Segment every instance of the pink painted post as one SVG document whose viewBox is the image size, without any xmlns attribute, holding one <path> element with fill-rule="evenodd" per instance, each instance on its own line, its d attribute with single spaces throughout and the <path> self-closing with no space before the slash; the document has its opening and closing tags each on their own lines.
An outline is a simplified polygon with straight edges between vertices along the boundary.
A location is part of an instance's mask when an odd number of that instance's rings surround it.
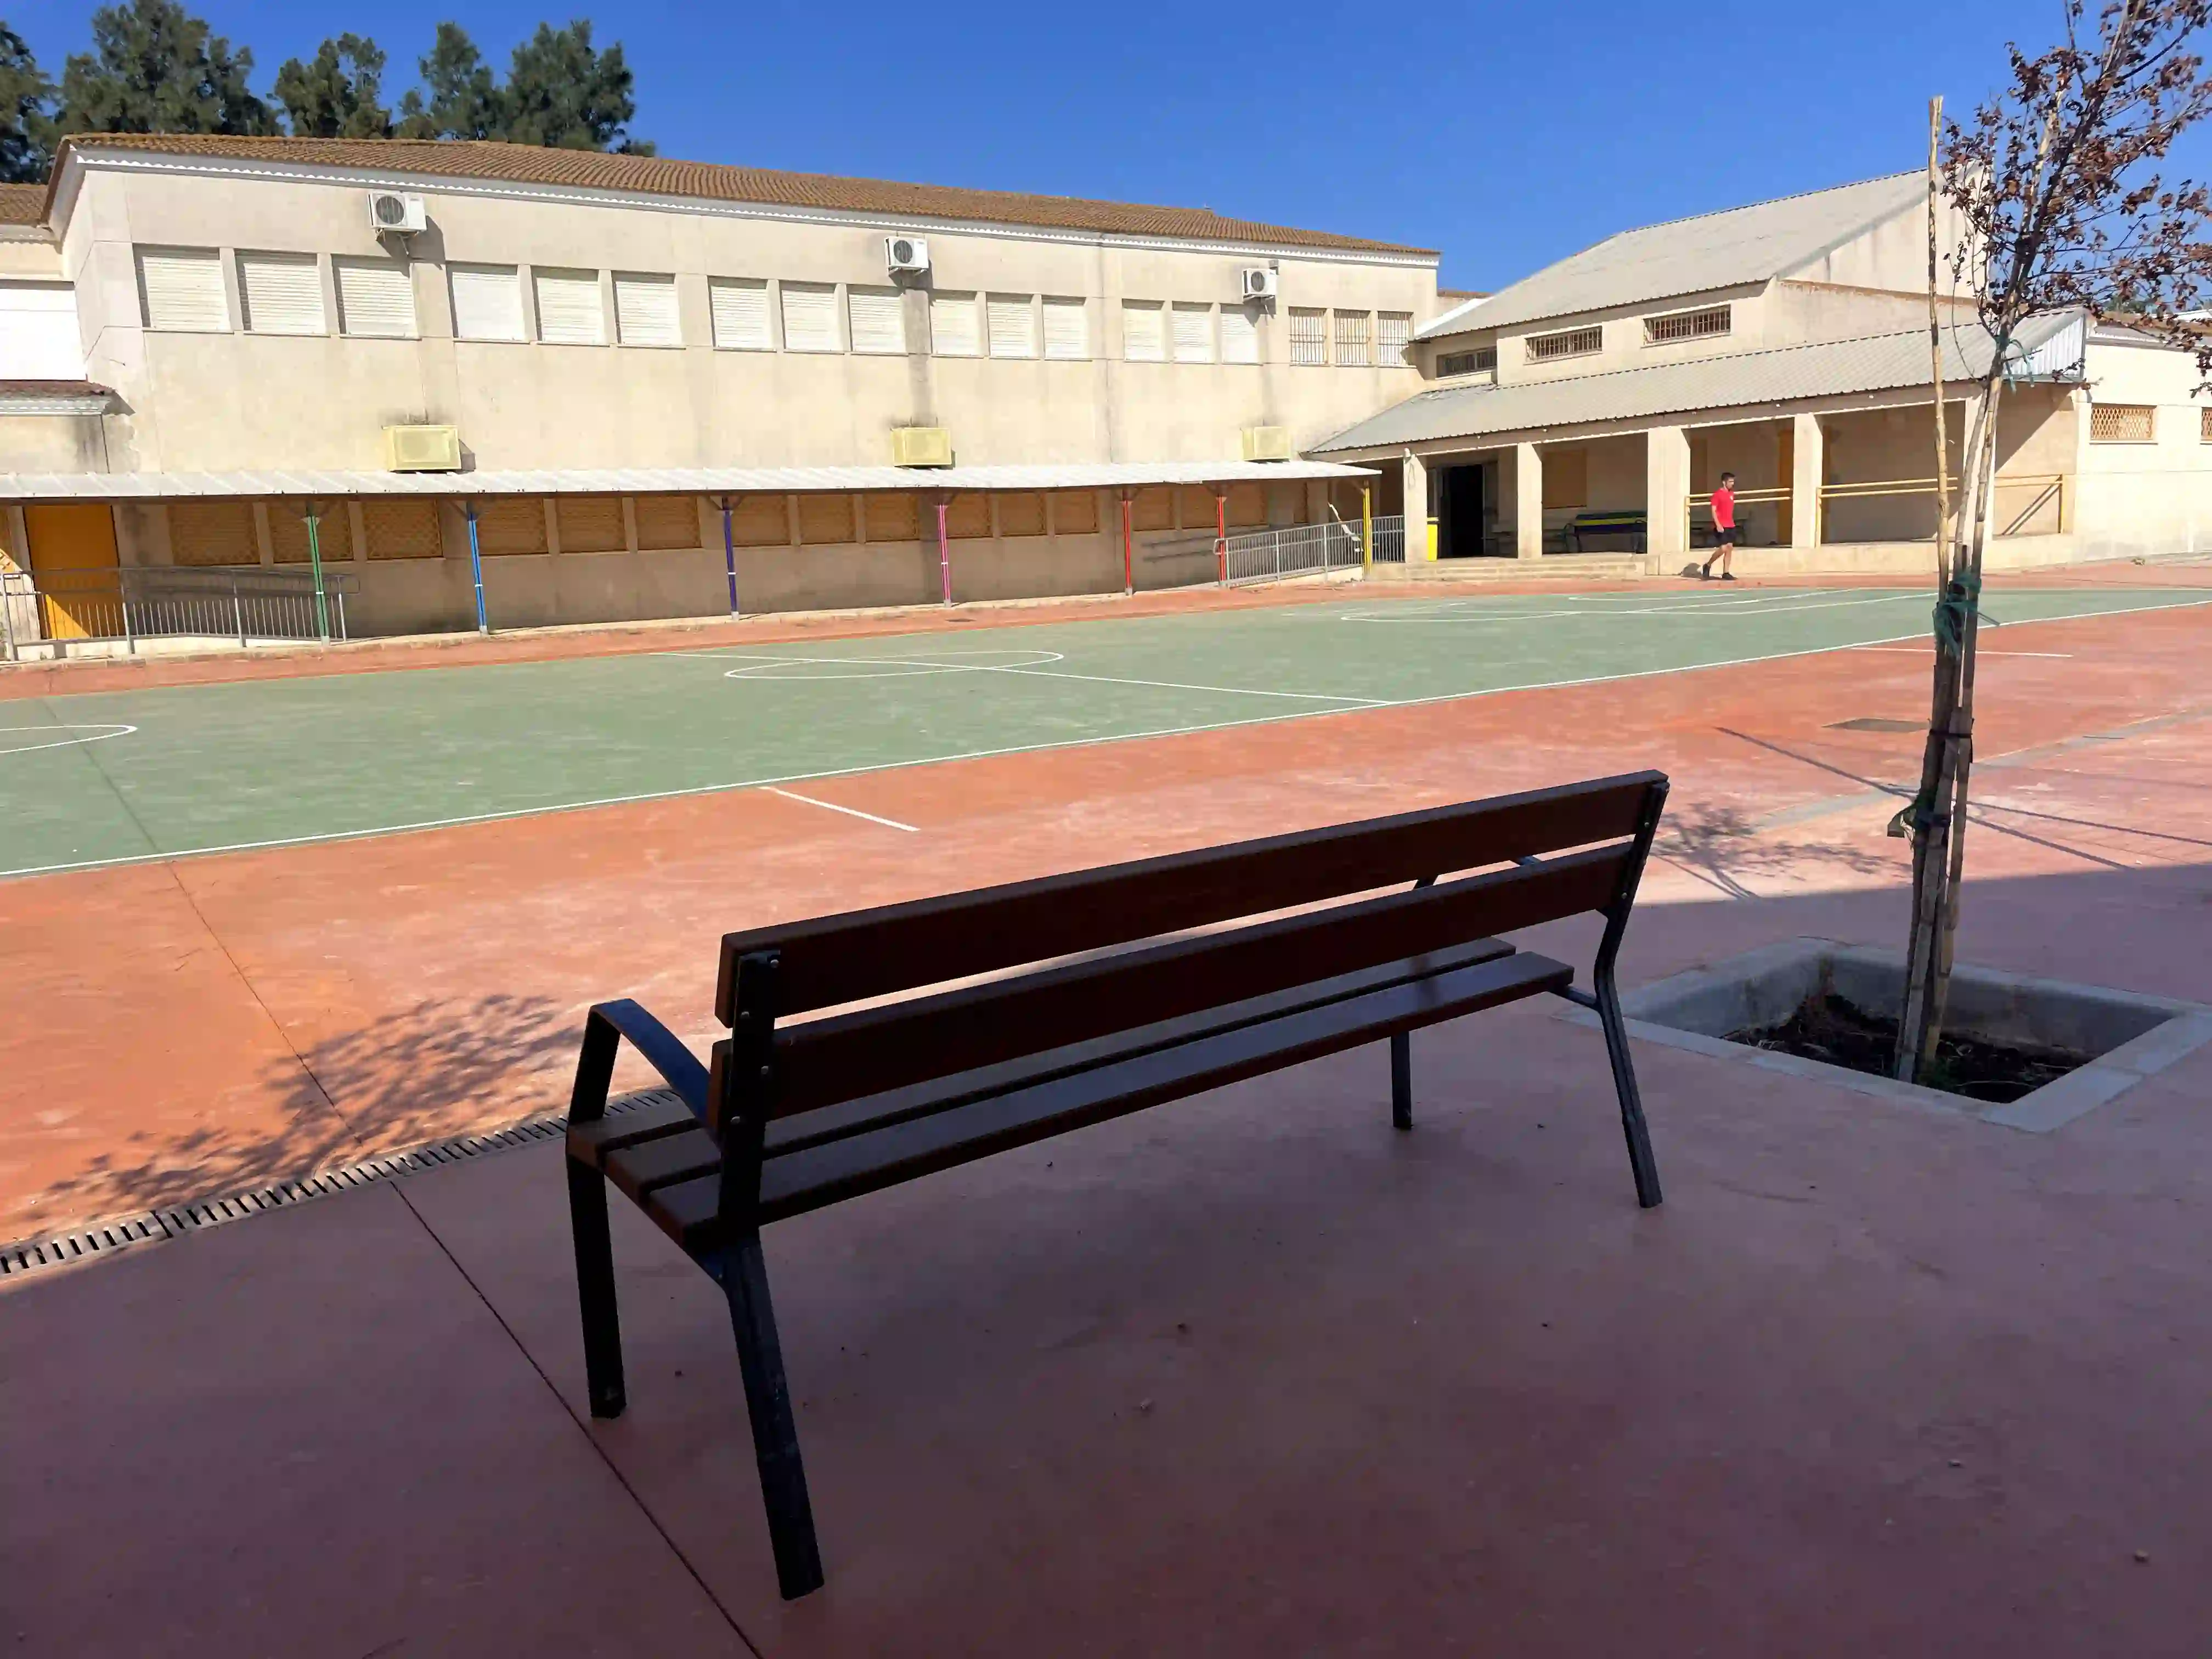
<svg viewBox="0 0 2212 1659">
<path fill-rule="evenodd" d="M 1225 492 L 1217 489 L 1217 537 L 1216 548 L 1219 586 L 1226 586 L 1226 550 Z"/>
<path fill-rule="evenodd" d="M 952 590 L 950 569 L 948 520 L 949 503 L 940 501 L 936 507 L 938 537 L 939 545 L 943 602 L 947 607 L 952 604 Z"/>
</svg>

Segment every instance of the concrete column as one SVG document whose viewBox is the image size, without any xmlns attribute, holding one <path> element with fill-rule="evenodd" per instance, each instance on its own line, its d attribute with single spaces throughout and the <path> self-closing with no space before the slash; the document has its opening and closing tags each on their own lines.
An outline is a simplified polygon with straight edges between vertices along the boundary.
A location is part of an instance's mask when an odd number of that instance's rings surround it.
<svg viewBox="0 0 2212 1659">
<path fill-rule="evenodd" d="M 1435 556 L 1430 532 L 1428 469 L 1424 459 L 1408 450 L 1401 457 L 1404 513 L 1404 551 L 1407 562 L 1428 560 Z"/>
<path fill-rule="evenodd" d="M 1686 432 L 1679 425 L 1653 428 L 1647 432 L 1646 513 L 1648 551 L 1654 556 L 1680 556 L 1687 551 L 1686 514 L 1690 478 L 1690 453 Z"/>
<path fill-rule="evenodd" d="M 1543 551 L 1542 460 L 1534 445 L 1522 442 L 1513 447 L 1515 556 L 1523 559 L 1540 558 Z"/>
<path fill-rule="evenodd" d="M 1790 491 L 1791 524 L 1790 546 L 1807 550 L 1819 545 L 1820 539 L 1820 489 L 1823 476 L 1823 430 L 1817 415 L 1798 414 L 1793 417 L 1791 475 L 1787 483 Z"/>
</svg>

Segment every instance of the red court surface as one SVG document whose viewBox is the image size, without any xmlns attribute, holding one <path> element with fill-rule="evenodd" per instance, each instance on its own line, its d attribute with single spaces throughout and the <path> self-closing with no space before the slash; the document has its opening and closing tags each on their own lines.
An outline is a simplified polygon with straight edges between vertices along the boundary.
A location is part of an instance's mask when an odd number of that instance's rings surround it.
<svg viewBox="0 0 2212 1659">
<path fill-rule="evenodd" d="M 106 1654 L 159 1644 L 250 1651 L 890 1653 L 2200 1654 L 2212 1622 L 2211 1050 L 2051 1135 L 2031 1136 L 1676 1049 L 1638 1048 L 1667 1204 L 1637 1211 L 1595 1035 L 1528 1004 L 1416 1037 L 1416 1131 L 1390 1134 L 1382 1053 L 1355 1053 L 1026 1149 L 771 1230 L 768 1246 L 830 1580 L 815 1598 L 776 1601 L 720 1293 L 623 1206 L 617 1206 L 631 1413 L 588 1423 L 556 1147 L 495 1154 L 0 1290 L 0 1370 L 21 1405 L 1 1431 L 0 1553 L 19 1565 L 0 1601 L 21 1652 Z M 12 1020 L 0 1056 L 26 1115 L 0 1152 L 0 1237 L 244 1185 L 560 1106 L 585 1003 L 631 994 L 702 1041 L 722 929 L 1646 765 L 1668 771 L 1675 791 L 1622 966 L 1632 985 L 1794 935 L 1901 943 L 1905 849 L 1881 836 L 1918 739 L 1830 725 L 1924 708 L 1924 659 L 1868 650 L 885 773 L 813 786 L 823 799 L 922 827 L 911 836 L 754 790 L 330 845 L 32 878 L 0 887 Z M 2212 1001 L 2212 609 L 2020 625 L 1982 663 L 1979 788 L 1960 958 L 2003 969 Z"/>
</svg>

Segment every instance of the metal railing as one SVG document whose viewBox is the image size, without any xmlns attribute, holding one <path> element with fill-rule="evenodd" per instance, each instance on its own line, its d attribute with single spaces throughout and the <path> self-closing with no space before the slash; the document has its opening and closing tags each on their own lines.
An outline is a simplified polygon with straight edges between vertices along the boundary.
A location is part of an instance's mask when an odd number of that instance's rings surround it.
<svg viewBox="0 0 2212 1659">
<path fill-rule="evenodd" d="M 1235 586 L 1358 568 L 1365 562 L 1358 526 L 1334 519 L 1325 523 L 1272 529 L 1228 537 L 1221 545 L 1220 580 L 1224 586 Z"/>
<path fill-rule="evenodd" d="M 216 568 L 125 567 L 105 569 L 0 573 L 0 646 L 8 659 L 19 659 L 30 647 L 118 642 L 134 653 L 141 641 L 178 638 L 234 642 L 241 649 L 253 641 L 312 641 L 348 638 L 346 599 L 359 589 L 351 574 L 324 572 L 319 592 L 311 570 L 264 567 Z"/>
<path fill-rule="evenodd" d="M 1818 491 L 1818 542 L 1930 540 L 1935 533 L 1933 504 L 1937 482 L 1933 477 L 1824 483 Z M 2002 538 L 2062 533 L 2071 528 L 2067 476 L 2062 474 L 2000 475 L 1995 481 L 1993 535 Z M 1931 497 L 1926 525 L 1891 533 L 1830 535 L 1831 507 L 1838 502 L 1875 501 L 1910 497 Z M 1686 543 L 1695 545 L 1699 528 L 1711 534 L 1711 494 L 1690 495 L 1685 512 Z M 1787 507 L 1793 496 L 1790 489 L 1777 488 L 1739 490 L 1735 496 L 1741 524 L 1744 509 L 1761 506 Z M 1960 483 L 1951 481 L 1954 511 L 1960 497 Z M 1703 508 L 1704 526 L 1696 521 Z"/>
</svg>

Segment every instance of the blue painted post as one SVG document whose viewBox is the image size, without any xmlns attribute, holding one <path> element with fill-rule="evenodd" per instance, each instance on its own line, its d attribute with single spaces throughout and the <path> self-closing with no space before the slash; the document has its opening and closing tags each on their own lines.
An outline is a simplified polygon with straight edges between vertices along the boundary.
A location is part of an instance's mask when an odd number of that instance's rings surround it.
<svg viewBox="0 0 2212 1659">
<path fill-rule="evenodd" d="M 463 507 L 467 526 L 474 592 L 477 623 L 479 632 L 488 635 L 489 631 L 486 605 L 480 550 L 477 510 L 472 501 Z"/>
<path fill-rule="evenodd" d="M 732 532 L 732 517 L 733 503 L 731 498 L 725 496 L 720 502 L 724 537 L 730 614 L 734 618 L 741 617 Z"/>
</svg>

